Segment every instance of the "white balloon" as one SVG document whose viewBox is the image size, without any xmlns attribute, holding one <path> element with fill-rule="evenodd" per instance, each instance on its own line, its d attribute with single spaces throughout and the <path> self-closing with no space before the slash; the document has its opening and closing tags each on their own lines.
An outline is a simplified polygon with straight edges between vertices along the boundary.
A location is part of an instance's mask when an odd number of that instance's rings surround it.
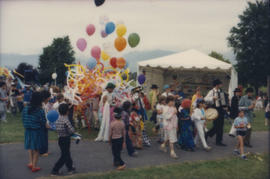
<svg viewBox="0 0 270 179">
<path fill-rule="evenodd" d="M 109 17 L 105 15 L 101 16 L 99 18 L 99 22 L 101 25 L 105 25 L 108 21 L 109 23 Z"/>
<path fill-rule="evenodd" d="M 52 74 L 52 79 L 56 80 L 55 79 L 57 78 L 57 74 L 55 73 Z"/>
</svg>

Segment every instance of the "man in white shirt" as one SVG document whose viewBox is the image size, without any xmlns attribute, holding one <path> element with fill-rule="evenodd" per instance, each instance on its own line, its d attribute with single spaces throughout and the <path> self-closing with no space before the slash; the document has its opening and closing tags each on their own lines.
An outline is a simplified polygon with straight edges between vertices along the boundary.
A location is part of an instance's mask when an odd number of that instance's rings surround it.
<svg viewBox="0 0 270 179">
<path fill-rule="evenodd" d="M 208 92 L 207 96 L 204 99 L 204 100 L 218 111 L 218 117 L 215 121 L 214 119 L 212 130 L 211 128 L 206 134 L 206 140 L 208 136 L 213 137 L 216 133 L 216 145 L 219 146 L 226 146 L 226 144 L 222 143 L 223 136 L 224 120 L 225 110 L 222 108 L 224 107 L 221 100 L 221 96 L 222 90 L 221 92 L 222 82 L 218 79 L 217 79 L 213 81 L 213 84 L 214 88 Z"/>
</svg>

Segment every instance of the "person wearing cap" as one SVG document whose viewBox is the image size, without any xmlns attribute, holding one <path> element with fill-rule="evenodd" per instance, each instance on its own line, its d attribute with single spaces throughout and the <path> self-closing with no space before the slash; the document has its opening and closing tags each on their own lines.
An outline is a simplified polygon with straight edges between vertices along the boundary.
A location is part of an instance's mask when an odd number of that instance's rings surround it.
<svg viewBox="0 0 270 179">
<path fill-rule="evenodd" d="M 239 88 L 235 88 L 234 93 L 234 95 L 231 100 L 230 113 L 230 118 L 234 120 L 237 116 L 238 118 L 239 110 L 239 101 L 241 97 L 241 90 Z M 234 126 L 233 124 L 229 133 L 229 136 L 234 137 L 235 137 L 236 131 L 235 127 Z"/>
<path fill-rule="evenodd" d="M 217 79 L 213 81 L 213 86 L 214 88 L 208 92 L 207 96 L 204 99 L 205 101 L 218 111 L 218 118 L 213 122 L 213 126 L 206 134 L 206 140 L 208 136 L 213 137 L 216 133 L 216 145 L 219 146 L 226 146 L 226 144 L 222 143 L 223 137 L 224 123 L 224 119 L 225 111 L 222 105 L 221 97 L 222 89 L 221 91 L 222 83 L 219 79 Z"/>
<path fill-rule="evenodd" d="M 204 150 L 209 151 L 211 150 L 211 147 L 208 146 L 206 141 L 205 138 L 205 127 L 206 121 L 205 110 L 206 104 L 205 106 L 205 102 L 202 98 L 198 98 L 196 103 L 196 107 L 193 112 L 191 117 L 195 124 L 195 126 L 197 130 L 197 134 L 195 138 L 195 143 L 197 146 L 199 137 L 200 139 L 200 140 L 203 146 Z"/>
<path fill-rule="evenodd" d="M 166 84 L 166 86 L 165 84 L 163 88 L 164 92 L 160 95 L 166 97 L 170 96 L 174 96 L 171 92 L 171 90 L 170 85 Z"/>
<path fill-rule="evenodd" d="M 252 123 L 253 115 L 253 110 L 255 106 L 254 102 L 253 101 L 253 92 L 254 92 L 253 88 L 247 88 L 246 91 L 246 95 L 241 97 L 240 101 L 239 102 L 239 110 L 244 110 L 245 117 L 246 117 L 249 123 Z M 251 136 L 251 127 L 250 124 L 247 128 L 246 137 L 245 135 L 244 141 L 244 145 L 251 148 L 253 146 L 250 144 Z"/>
<path fill-rule="evenodd" d="M 101 124 L 98 136 L 95 140 L 96 141 L 108 141 L 109 139 L 109 135 L 110 121 L 111 121 L 113 117 L 110 115 L 112 114 L 111 111 L 112 110 L 114 105 L 113 96 L 113 92 L 116 86 L 112 83 L 108 83 L 105 89 L 106 89 L 103 93 L 99 104 L 99 108 L 102 110 L 101 113 Z"/>
<path fill-rule="evenodd" d="M 113 112 L 114 112 L 114 118 L 117 119 L 113 121 L 110 126 L 109 135 L 109 142 L 111 146 L 112 149 L 113 159 L 114 166 L 118 168 L 115 169 L 119 170 L 123 170 L 126 166 L 125 163 L 121 158 L 121 152 L 122 150 L 125 146 L 125 140 L 126 132 L 125 125 L 122 119 L 122 109 L 117 107 L 116 107 Z"/>
</svg>

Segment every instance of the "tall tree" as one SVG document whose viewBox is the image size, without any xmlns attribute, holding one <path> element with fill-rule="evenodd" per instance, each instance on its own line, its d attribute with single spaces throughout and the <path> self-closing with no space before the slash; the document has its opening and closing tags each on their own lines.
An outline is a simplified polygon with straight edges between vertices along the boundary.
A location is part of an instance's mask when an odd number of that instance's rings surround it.
<svg viewBox="0 0 270 179">
<path fill-rule="evenodd" d="M 232 47 L 235 54 L 237 63 L 236 68 L 238 72 L 239 76 L 239 82 L 245 85 L 250 85 L 254 86 L 257 94 L 259 87 L 266 85 L 266 81 L 267 75 L 270 75 L 270 36 L 270 14 L 269 3 L 266 1 L 257 1 L 254 3 L 248 2 L 248 7 L 244 10 L 243 14 L 239 15 L 240 22 L 234 27 L 230 31 L 230 35 L 228 39 L 229 46 Z"/>
<path fill-rule="evenodd" d="M 42 84 L 49 82 L 52 82 L 52 75 L 55 71 L 57 74 L 57 84 L 61 84 L 61 85 L 65 84 L 66 77 L 65 72 L 66 74 L 67 69 L 64 65 L 64 63 L 69 64 L 75 63 L 74 52 L 72 47 L 68 36 L 66 36 L 62 38 L 56 38 L 54 39 L 52 44 L 44 48 L 43 49 L 43 53 L 41 54 L 39 58 L 39 62 L 40 80 Z"/>
<path fill-rule="evenodd" d="M 214 51 L 210 51 L 212 52 L 208 55 L 210 56 L 217 59 L 227 63 L 232 63 L 227 59 L 225 59 L 223 55 L 220 53 Z"/>
</svg>

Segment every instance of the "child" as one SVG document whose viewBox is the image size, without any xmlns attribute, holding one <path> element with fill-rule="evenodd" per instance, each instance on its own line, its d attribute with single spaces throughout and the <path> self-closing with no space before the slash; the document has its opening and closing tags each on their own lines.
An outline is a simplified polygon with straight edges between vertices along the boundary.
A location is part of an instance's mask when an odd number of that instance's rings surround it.
<svg viewBox="0 0 270 179">
<path fill-rule="evenodd" d="M 208 146 L 205 139 L 205 132 L 204 130 L 206 122 L 205 112 L 204 108 L 206 107 L 205 102 L 203 99 L 199 98 L 196 102 L 196 107 L 193 112 L 192 116 L 192 120 L 196 123 L 195 124 L 197 130 L 197 134 L 195 138 L 195 143 L 197 144 L 198 139 L 200 138 L 201 141 L 203 146 L 206 151 L 210 151 L 211 149 L 212 148 Z"/>
<path fill-rule="evenodd" d="M 142 149 L 143 138 L 142 137 L 142 127 L 141 123 L 143 124 L 142 120 L 140 115 L 138 115 L 138 111 L 133 103 L 133 107 L 131 111 L 130 118 L 129 132 L 129 136 L 131 140 L 134 147 L 134 148 L 138 149 Z"/>
<path fill-rule="evenodd" d="M 195 146 L 193 138 L 193 125 L 191 120 L 190 113 L 191 100 L 187 99 L 184 99 L 182 102 L 181 106 L 179 108 L 180 129 L 180 135 L 179 140 L 178 142 L 181 147 L 181 149 L 188 151 L 194 151 Z"/>
<path fill-rule="evenodd" d="M 71 174 L 75 173 L 75 168 L 73 167 L 73 163 L 70 152 L 70 146 L 71 136 L 75 131 L 70 122 L 68 118 L 68 114 L 69 106 L 66 104 L 60 104 L 58 110 L 60 115 L 59 119 L 56 122 L 56 131 L 58 134 L 58 138 L 59 136 L 58 142 L 61 152 L 61 156 L 57 162 L 54 166 L 52 171 L 51 174 L 54 175 L 60 175 L 59 172 L 63 165 L 66 165 L 68 169 L 68 173 Z"/>
<path fill-rule="evenodd" d="M 126 101 L 123 103 L 123 107 L 122 118 L 125 124 L 126 133 L 125 137 L 126 135 L 126 145 L 129 157 L 130 156 L 136 157 L 138 155 L 137 151 L 135 151 L 134 147 L 131 140 L 129 136 L 130 122 L 130 117 L 131 109 L 132 105 L 130 101 Z"/>
<path fill-rule="evenodd" d="M 109 133 L 109 143 L 111 144 L 114 161 L 114 166 L 117 167 L 117 170 L 122 170 L 126 167 L 124 162 L 121 158 L 121 153 L 122 149 L 125 145 L 125 125 L 121 118 L 122 118 L 122 114 L 121 116 L 122 111 L 121 108 L 116 107 L 114 110 L 114 118 L 117 119 L 111 122 Z"/>
<path fill-rule="evenodd" d="M 178 125 L 177 111 L 175 107 L 174 97 L 173 96 L 169 96 L 166 101 L 167 105 L 165 109 L 164 110 L 164 131 L 165 135 L 164 138 L 164 142 L 165 143 L 161 144 L 161 150 L 167 153 L 166 144 L 168 141 L 170 144 L 170 156 L 173 158 L 177 159 L 178 157 L 175 152 L 174 149 L 174 143 L 177 142 L 177 123 Z"/>
<path fill-rule="evenodd" d="M 94 97 L 89 99 L 90 107 L 90 111 L 91 113 L 90 118 L 91 118 L 90 120 L 93 124 L 94 129 L 97 130 L 99 129 L 99 121 L 98 116 L 99 104 L 99 100 L 100 96 L 98 95 L 97 95 Z"/>
<path fill-rule="evenodd" d="M 247 158 L 244 153 L 244 138 L 246 135 L 247 127 L 249 123 L 248 122 L 247 118 L 246 118 L 243 110 L 240 110 L 239 113 L 238 117 L 235 119 L 234 123 L 235 129 L 236 127 L 236 132 L 238 141 L 236 146 L 236 150 L 235 148 L 234 153 L 238 155 L 241 154 L 241 158 L 245 160 L 247 160 Z M 240 148 L 240 152 L 239 154 L 239 150 Z"/>
<path fill-rule="evenodd" d="M 159 131 L 160 137 L 159 142 L 163 143 L 164 141 L 164 133 L 163 118 L 164 107 L 166 106 L 166 98 L 163 96 L 162 95 L 159 99 L 159 102 L 156 107 L 157 113 L 157 123 L 156 128 L 157 130 L 159 127 Z"/>
</svg>

